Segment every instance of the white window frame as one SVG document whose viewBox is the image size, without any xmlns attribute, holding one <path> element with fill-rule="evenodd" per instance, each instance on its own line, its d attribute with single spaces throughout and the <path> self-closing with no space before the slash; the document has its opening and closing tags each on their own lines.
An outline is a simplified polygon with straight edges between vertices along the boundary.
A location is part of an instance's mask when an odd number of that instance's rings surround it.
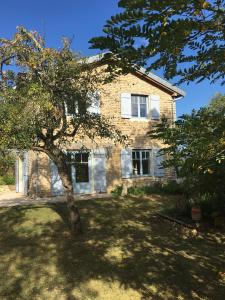
<svg viewBox="0 0 225 300">
<path fill-rule="evenodd" d="M 152 158 L 153 153 L 152 149 L 132 149 L 132 177 L 147 177 L 152 176 L 153 159 Z M 133 152 L 139 152 L 140 162 L 140 174 L 134 174 L 133 167 Z M 143 170 L 142 161 L 143 160 L 142 153 L 145 152 L 149 152 L 149 173 L 147 174 L 143 174 Z"/>
<path fill-rule="evenodd" d="M 76 110 L 74 114 L 73 112 L 72 114 L 68 112 L 68 106 L 66 101 L 64 101 L 65 115 L 68 117 L 75 117 L 76 116 L 78 112 Z"/>
<path fill-rule="evenodd" d="M 148 97 L 147 95 L 137 94 L 131 94 L 131 118 L 134 119 L 140 119 L 144 120 L 148 119 Z M 140 97 L 145 97 L 146 101 L 146 115 L 145 117 L 141 117 L 140 114 Z M 137 97 L 138 101 L 138 116 L 132 116 L 132 97 Z"/>
</svg>

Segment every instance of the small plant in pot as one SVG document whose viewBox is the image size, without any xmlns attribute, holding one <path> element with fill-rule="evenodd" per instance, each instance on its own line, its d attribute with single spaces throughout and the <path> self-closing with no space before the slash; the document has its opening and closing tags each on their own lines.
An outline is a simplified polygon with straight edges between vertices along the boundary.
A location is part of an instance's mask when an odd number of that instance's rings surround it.
<svg viewBox="0 0 225 300">
<path fill-rule="evenodd" d="M 193 206 L 191 209 L 191 214 L 192 220 L 197 222 L 201 220 L 202 218 L 202 211 L 200 206 Z"/>
<path fill-rule="evenodd" d="M 202 210 L 200 204 L 200 200 L 197 196 L 196 198 L 192 198 L 190 199 L 191 213 L 191 217 L 193 221 L 197 222 L 201 221 L 202 217 Z"/>
</svg>

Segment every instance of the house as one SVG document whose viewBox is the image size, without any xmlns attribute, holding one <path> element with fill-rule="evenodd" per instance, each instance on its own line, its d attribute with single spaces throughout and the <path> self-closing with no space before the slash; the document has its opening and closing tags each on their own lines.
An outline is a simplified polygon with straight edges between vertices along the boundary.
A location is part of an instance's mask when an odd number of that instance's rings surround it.
<svg viewBox="0 0 225 300">
<path fill-rule="evenodd" d="M 101 141 L 97 145 L 88 141 L 83 141 L 79 145 L 70 143 L 67 150 L 71 153 L 74 163 L 71 168 L 75 193 L 97 193 L 110 192 L 117 186 L 148 185 L 155 181 L 165 181 L 173 177 L 173 172 L 170 170 L 165 170 L 161 168 L 162 156 L 158 156 L 158 152 L 162 145 L 161 141 L 151 140 L 147 135 L 152 125 L 158 123 L 162 114 L 173 120 L 176 118 L 176 101 L 185 96 L 185 92 L 159 77 L 142 69 L 135 72 L 120 76 L 115 80 L 104 85 L 99 93 L 94 107 L 90 108 L 96 113 L 102 114 L 108 118 L 112 118 L 112 122 L 125 134 L 129 137 L 130 144 L 128 148 L 123 145 L 115 146 L 112 141 Z M 63 195 L 63 187 L 57 171 L 57 167 L 45 154 L 37 152 L 37 153 L 29 151 L 17 158 L 16 169 L 16 188 L 17 192 L 29 193 L 34 193 L 38 195 Z M 100 60 L 100 55 L 89 58 L 90 63 Z M 78 151 L 84 145 L 87 150 Z"/>
</svg>

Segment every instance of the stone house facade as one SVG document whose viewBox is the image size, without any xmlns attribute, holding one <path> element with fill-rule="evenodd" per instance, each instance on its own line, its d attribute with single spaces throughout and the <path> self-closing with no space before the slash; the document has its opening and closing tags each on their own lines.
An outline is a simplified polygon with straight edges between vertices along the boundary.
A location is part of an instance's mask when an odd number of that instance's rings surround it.
<svg viewBox="0 0 225 300">
<path fill-rule="evenodd" d="M 117 186 L 123 186 L 125 189 L 131 186 L 138 186 L 149 185 L 156 181 L 166 181 L 173 176 L 171 170 L 165 170 L 161 168 L 162 156 L 158 156 L 158 150 L 163 147 L 161 141 L 151 140 L 147 135 L 153 124 L 159 122 L 161 116 L 164 115 L 173 120 L 176 118 L 176 101 L 185 96 L 185 92 L 157 76 L 151 73 L 146 73 L 145 69 L 140 69 L 139 71 L 120 76 L 113 81 L 104 85 L 98 93 L 98 101 L 93 108 L 95 112 L 110 118 L 112 123 L 125 134 L 129 137 L 129 145 L 125 147 L 124 145 L 115 145 L 110 141 L 99 141 L 92 143 L 89 141 L 83 141 L 79 144 L 69 144 L 68 149 L 73 155 L 74 163 L 71 167 L 75 193 L 84 194 L 111 192 Z M 57 168 L 51 160 L 43 153 L 37 153 L 29 151 L 22 156 L 18 157 L 16 165 L 16 188 L 18 192 L 36 194 L 40 196 L 54 196 L 63 194 L 63 187 L 57 171 Z M 89 150 L 78 151 L 83 146 Z M 91 62 L 97 58 L 92 56 Z"/>
</svg>

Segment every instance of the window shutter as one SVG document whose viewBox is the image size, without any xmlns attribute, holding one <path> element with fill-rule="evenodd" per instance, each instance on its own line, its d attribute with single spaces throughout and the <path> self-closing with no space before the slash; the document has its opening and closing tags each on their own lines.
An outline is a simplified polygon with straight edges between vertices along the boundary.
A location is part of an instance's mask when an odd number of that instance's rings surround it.
<svg viewBox="0 0 225 300">
<path fill-rule="evenodd" d="M 101 193 L 102 192 L 106 192 L 107 188 L 106 179 L 106 156 L 105 149 L 98 149 L 93 152 L 94 165 L 94 186 L 95 192 Z"/>
<path fill-rule="evenodd" d="M 122 93 L 121 96 L 121 114 L 122 118 L 131 118 L 131 94 L 127 93 Z"/>
<path fill-rule="evenodd" d="M 132 150 L 127 148 L 128 149 L 123 149 L 121 152 L 121 168 L 122 178 L 131 178 L 132 174 Z"/>
<path fill-rule="evenodd" d="M 62 182 L 58 172 L 58 169 L 56 165 L 53 161 L 50 162 L 51 174 L 51 185 L 52 193 L 54 196 L 61 195 L 63 194 L 64 190 Z"/>
<path fill-rule="evenodd" d="M 160 97 L 157 95 L 151 95 L 151 119 L 156 120 L 160 119 Z"/>
<path fill-rule="evenodd" d="M 90 95 L 90 99 L 91 105 L 87 108 L 89 109 L 87 109 L 89 113 L 98 114 L 100 114 L 100 92 L 98 91 L 95 92 Z"/>
<path fill-rule="evenodd" d="M 163 177 L 164 175 L 164 169 L 161 164 L 163 161 L 163 154 L 162 156 L 159 152 L 160 149 L 153 149 L 153 153 L 154 169 L 154 176 L 157 177 Z"/>
</svg>

